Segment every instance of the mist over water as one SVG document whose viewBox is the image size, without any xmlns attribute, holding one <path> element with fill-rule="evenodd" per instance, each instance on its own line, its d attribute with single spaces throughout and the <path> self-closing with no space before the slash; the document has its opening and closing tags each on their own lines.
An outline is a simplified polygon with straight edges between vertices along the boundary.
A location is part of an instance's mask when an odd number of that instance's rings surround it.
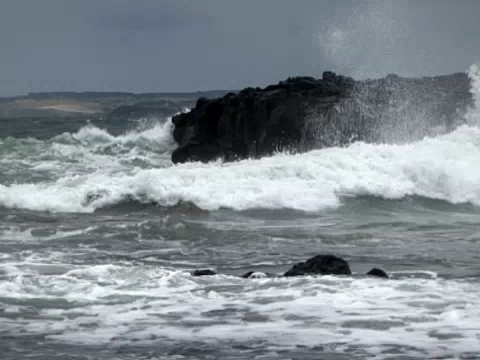
<svg viewBox="0 0 480 360">
<path fill-rule="evenodd" d="M 475 106 L 471 108 L 466 117 L 470 124 L 474 126 L 480 126 L 480 67 L 478 64 L 474 64 L 468 69 L 468 74 L 471 81 L 471 90 L 474 101 Z"/>
<path fill-rule="evenodd" d="M 335 22 L 315 37 L 315 42 L 319 47 L 324 55 L 341 71 L 357 79 L 385 76 L 394 69 L 396 73 L 403 74 L 409 66 L 409 57 L 413 56 L 412 52 L 418 52 L 413 43 L 409 44 L 407 40 L 412 36 L 407 20 L 401 10 L 395 6 L 395 2 L 388 0 L 386 1 L 357 1 L 352 14 L 346 17 L 342 16 Z"/>
<path fill-rule="evenodd" d="M 475 19 L 476 10 L 470 13 L 472 2 L 466 1 L 459 7 L 447 1 L 425 1 L 418 3 L 413 3 L 390 0 L 348 0 L 349 5 L 342 7 L 340 2 L 338 8 L 327 21 L 319 22 L 317 31 L 312 35 L 312 43 L 317 49 L 317 56 L 329 62 L 329 69 L 356 79 L 379 78 L 392 74 L 408 77 L 432 76 L 456 72 L 466 68 L 471 64 L 477 62 L 480 56 L 477 45 L 468 46 L 469 41 L 476 40 L 474 29 L 477 25 Z M 461 43 L 466 45 L 460 49 L 456 45 Z"/>
</svg>

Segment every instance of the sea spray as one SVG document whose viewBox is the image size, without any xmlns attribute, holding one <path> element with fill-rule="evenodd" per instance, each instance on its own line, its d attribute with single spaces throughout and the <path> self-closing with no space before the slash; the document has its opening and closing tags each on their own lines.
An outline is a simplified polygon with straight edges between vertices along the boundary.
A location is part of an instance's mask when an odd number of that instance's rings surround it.
<svg viewBox="0 0 480 360">
<path fill-rule="evenodd" d="M 468 123 L 474 126 L 480 126 L 480 66 L 477 64 L 472 64 L 467 72 L 470 79 L 471 85 L 471 91 L 474 103 L 474 106 L 470 108 L 466 116 Z"/>
</svg>

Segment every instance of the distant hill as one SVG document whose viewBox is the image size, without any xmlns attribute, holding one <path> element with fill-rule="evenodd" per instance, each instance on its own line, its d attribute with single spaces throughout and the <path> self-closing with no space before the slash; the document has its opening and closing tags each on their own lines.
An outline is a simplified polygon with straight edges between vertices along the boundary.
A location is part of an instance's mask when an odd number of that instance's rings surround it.
<svg viewBox="0 0 480 360">
<path fill-rule="evenodd" d="M 0 98 L 0 117 L 38 117 L 53 116 L 74 117 L 84 116 L 88 117 L 95 116 L 138 117 L 155 115 L 168 116 L 186 107 L 192 107 L 199 97 L 214 98 L 220 97 L 232 91 L 214 90 L 209 91 L 182 93 L 173 92 L 169 93 L 146 93 L 140 94 L 125 92 L 74 92 L 70 91 L 54 92 L 36 92 L 21 96 Z"/>
<path fill-rule="evenodd" d="M 194 98 L 201 97 L 214 98 L 225 95 L 227 93 L 233 91 L 229 90 L 211 90 L 209 91 L 185 92 L 170 92 L 148 93 L 115 92 L 98 92 L 94 91 L 88 92 L 75 92 L 71 91 L 53 92 L 33 92 L 29 93 L 25 96 L 19 96 L 18 98 L 45 99 L 65 98 L 76 99 L 88 99 L 97 98 L 101 99 L 106 98 L 137 98 L 141 99 L 150 98 Z"/>
</svg>

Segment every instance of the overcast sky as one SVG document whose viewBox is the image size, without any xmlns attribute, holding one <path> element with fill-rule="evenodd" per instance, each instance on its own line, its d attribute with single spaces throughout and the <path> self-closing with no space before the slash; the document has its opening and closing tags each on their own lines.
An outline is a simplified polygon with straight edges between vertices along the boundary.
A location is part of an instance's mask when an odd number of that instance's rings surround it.
<svg viewBox="0 0 480 360">
<path fill-rule="evenodd" d="M 387 0 L 381 1 L 351 0 L 53 0 L 0 0 L 0 96 L 16 95 L 34 91 L 87 90 L 148 92 L 165 91 L 190 91 L 212 89 L 233 89 L 274 83 L 294 75 L 310 75 L 319 77 L 325 69 L 359 78 L 378 77 L 391 73 L 409 76 L 442 74 L 466 70 L 470 64 L 480 61 L 480 0 Z"/>
</svg>

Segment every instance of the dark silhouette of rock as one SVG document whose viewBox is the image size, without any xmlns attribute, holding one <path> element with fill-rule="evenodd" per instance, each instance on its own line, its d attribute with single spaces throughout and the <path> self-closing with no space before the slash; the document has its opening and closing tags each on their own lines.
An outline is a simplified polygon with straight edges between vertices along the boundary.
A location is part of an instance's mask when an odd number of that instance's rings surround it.
<svg viewBox="0 0 480 360">
<path fill-rule="evenodd" d="M 463 73 L 427 78 L 413 79 L 390 75 L 383 79 L 358 81 L 329 72 L 324 72 L 321 80 L 310 77 L 294 77 L 265 88 L 246 88 L 237 94 L 229 93 L 218 99 L 199 98 L 191 112 L 174 116 L 172 120 L 174 127 L 173 135 L 178 146 L 171 156 L 174 163 L 193 161 L 210 161 L 219 158 L 229 161 L 246 158 L 256 158 L 287 150 L 296 152 L 325 147 L 347 145 L 356 140 L 372 142 L 378 141 L 415 140 L 441 128 L 446 132 L 458 122 L 464 121 L 463 116 L 472 101 L 469 78 Z"/>
<path fill-rule="evenodd" d="M 285 277 L 308 275 L 351 275 L 351 271 L 349 266 L 347 262 L 340 258 L 333 255 L 318 255 L 314 257 L 307 260 L 307 261 L 298 263 L 295 265 L 284 274 Z"/>
<path fill-rule="evenodd" d="M 389 278 L 388 274 L 383 270 L 378 268 L 373 268 L 369 272 L 368 271 L 366 275 L 371 276 L 383 278 Z"/>
<path fill-rule="evenodd" d="M 241 276 L 241 277 L 246 279 L 249 278 L 255 273 L 254 271 L 250 271 L 246 273 Z"/>
<path fill-rule="evenodd" d="M 191 275 L 196 277 L 203 276 L 209 276 L 216 275 L 218 274 L 214 271 L 210 269 L 197 269 L 191 273 Z"/>
</svg>

